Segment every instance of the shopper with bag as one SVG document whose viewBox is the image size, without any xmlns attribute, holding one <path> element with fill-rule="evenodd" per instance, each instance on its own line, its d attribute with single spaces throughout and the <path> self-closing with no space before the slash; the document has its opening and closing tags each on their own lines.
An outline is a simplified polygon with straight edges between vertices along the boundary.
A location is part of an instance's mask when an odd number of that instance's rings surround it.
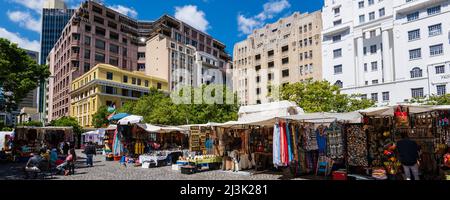
<svg viewBox="0 0 450 200">
<path fill-rule="evenodd" d="M 406 132 L 402 132 L 401 134 L 402 138 L 401 140 L 397 142 L 397 149 L 399 153 L 399 159 L 403 166 L 404 172 L 407 180 L 411 180 L 411 172 L 415 180 L 420 180 L 419 175 L 419 153 L 420 149 L 418 145 L 415 141 L 410 140 Z"/>
</svg>

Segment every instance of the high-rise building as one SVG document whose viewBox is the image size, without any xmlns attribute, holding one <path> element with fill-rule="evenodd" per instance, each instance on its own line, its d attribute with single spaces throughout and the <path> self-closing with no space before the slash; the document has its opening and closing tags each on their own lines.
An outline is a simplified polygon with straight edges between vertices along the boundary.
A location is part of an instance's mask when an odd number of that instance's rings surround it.
<svg viewBox="0 0 450 200">
<path fill-rule="evenodd" d="M 319 12 L 301 14 L 297 12 L 288 17 L 280 19 L 274 23 L 265 25 L 263 28 L 255 30 L 245 40 L 235 44 L 233 56 L 234 67 L 233 74 L 233 89 L 237 94 L 241 105 L 248 105 L 265 103 L 273 101 L 271 96 L 273 89 L 288 83 L 292 83 L 304 81 L 311 79 L 318 80 L 322 80 L 321 45 L 322 17 L 320 10 Z"/>
<path fill-rule="evenodd" d="M 146 74 L 161 78 L 168 81 L 171 90 L 176 89 L 177 86 L 192 86 L 197 87 L 204 84 L 227 84 L 226 79 L 226 75 L 231 67 L 231 59 L 225 50 L 226 46 L 222 43 L 206 33 L 196 29 L 184 22 L 167 15 L 165 15 L 153 23 L 153 30 L 150 37 L 147 41 L 145 62 L 146 66 Z M 231 87 L 231 83 L 227 86 Z"/>
<path fill-rule="evenodd" d="M 168 85 L 167 81 L 149 76 L 145 75 L 144 72 L 136 71 L 132 72 L 109 65 L 103 64 L 98 64 L 89 71 L 71 82 L 71 110 L 70 115 L 78 120 L 79 124 L 83 127 L 93 127 L 92 120 L 94 115 L 100 107 L 104 106 L 118 108 L 122 107 L 127 101 L 137 101 L 140 97 L 149 93 L 151 87 L 167 92 L 168 90 Z"/>
<path fill-rule="evenodd" d="M 100 63 L 106 63 L 128 71 L 136 71 L 138 68 L 137 63 L 138 47 L 145 45 L 145 38 L 141 37 L 147 33 L 146 31 L 138 31 L 139 27 L 139 22 L 93 1 L 86 1 L 78 8 L 61 33 L 61 36 L 57 41 L 48 57 L 53 79 L 50 88 L 49 98 L 52 98 L 52 101 L 48 121 L 64 116 L 69 116 L 70 96 L 70 85 L 72 81 L 87 72 L 94 66 Z"/>
<path fill-rule="evenodd" d="M 40 64 L 47 64 L 47 57 L 58 39 L 60 38 L 62 31 L 74 13 L 74 9 L 68 9 L 64 1 L 60 0 L 45 0 L 42 13 L 42 20 L 41 43 L 41 49 Z M 45 98 L 49 95 L 46 92 L 49 83 L 49 79 L 44 81 L 41 81 L 38 90 L 39 97 L 38 106 L 39 113 L 41 113 L 41 120 L 46 121 L 47 116 L 44 112 L 48 109 L 46 106 L 48 103 L 48 99 Z"/>
<path fill-rule="evenodd" d="M 436 94 L 445 94 L 448 81 L 444 76 L 450 68 L 449 62 L 450 53 L 444 50 L 450 48 L 448 38 L 449 27 L 445 22 L 445 18 L 450 17 L 449 10 L 449 0 L 434 1 L 428 0 L 407 1 L 401 0 L 385 1 L 347 0 L 326 0 L 323 10 L 323 78 L 340 87 L 343 93 L 352 94 L 360 94 L 362 98 L 371 99 L 379 105 L 392 105 L 408 101 L 413 98 Z"/>
<path fill-rule="evenodd" d="M 28 93 L 26 97 L 18 104 L 18 108 L 19 114 L 16 118 L 18 124 L 19 123 L 30 121 L 37 121 L 39 120 L 38 107 L 38 88 L 36 88 Z M 29 57 L 34 61 L 39 64 L 39 52 L 37 52 L 29 50 L 24 49 Z"/>
</svg>

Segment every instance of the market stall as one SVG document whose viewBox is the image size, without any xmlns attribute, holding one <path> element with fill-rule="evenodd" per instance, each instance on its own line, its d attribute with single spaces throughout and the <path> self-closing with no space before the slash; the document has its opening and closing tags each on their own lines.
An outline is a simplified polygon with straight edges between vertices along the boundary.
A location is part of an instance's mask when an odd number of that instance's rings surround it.
<svg viewBox="0 0 450 200">
<path fill-rule="evenodd" d="M 104 145 L 104 139 L 106 130 L 102 128 L 96 130 L 87 132 L 82 134 L 81 140 L 82 142 L 82 148 L 84 148 L 84 144 L 91 142 L 97 146 L 98 147 L 103 147 Z"/>
<path fill-rule="evenodd" d="M 417 143 L 421 149 L 420 158 L 421 162 L 420 167 L 420 174 L 422 178 L 427 180 L 440 179 L 440 166 L 444 163 L 443 159 L 449 145 L 449 130 L 448 121 L 450 108 L 447 106 L 429 106 L 407 105 L 400 105 L 396 106 L 364 110 L 360 111 L 364 116 L 364 129 L 368 139 L 367 149 L 369 154 L 368 159 L 368 172 L 374 177 L 381 179 L 403 179 L 401 164 L 397 159 L 396 143 L 401 139 L 400 135 L 403 133 L 408 135 L 409 138 Z"/>
<path fill-rule="evenodd" d="M 16 127 L 13 142 L 13 153 L 20 157 L 29 157 L 30 153 L 37 152 L 43 147 L 52 148 L 58 148 L 61 142 L 69 142 L 73 144 L 75 141 L 72 127 Z"/>
</svg>

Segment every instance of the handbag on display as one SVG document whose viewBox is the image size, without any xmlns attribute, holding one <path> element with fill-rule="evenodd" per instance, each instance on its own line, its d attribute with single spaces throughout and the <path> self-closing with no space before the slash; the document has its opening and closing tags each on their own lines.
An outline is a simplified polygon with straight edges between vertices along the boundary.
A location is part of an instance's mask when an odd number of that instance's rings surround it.
<svg viewBox="0 0 450 200">
<path fill-rule="evenodd" d="M 397 126 L 401 127 L 408 126 L 409 124 L 408 112 L 406 112 L 402 111 L 401 107 L 399 106 L 398 106 L 394 114 L 395 116 L 396 121 L 397 125 Z"/>
</svg>

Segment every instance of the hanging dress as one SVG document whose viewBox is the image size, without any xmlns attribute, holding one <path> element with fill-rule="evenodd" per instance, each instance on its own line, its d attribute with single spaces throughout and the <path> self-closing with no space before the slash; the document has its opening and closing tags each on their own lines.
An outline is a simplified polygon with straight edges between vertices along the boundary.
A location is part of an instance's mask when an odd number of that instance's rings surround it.
<svg viewBox="0 0 450 200">
<path fill-rule="evenodd" d="M 280 134 L 279 125 L 277 122 L 274 126 L 273 133 L 273 164 L 276 166 L 280 166 L 281 160 L 280 155 Z"/>
<path fill-rule="evenodd" d="M 292 145 L 291 140 L 292 142 L 291 136 L 291 132 L 289 127 L 289 123 L 286 123 L 286 133 L 288 148 L 287 147 L 288 153 L 288 160 L 287 164 L 288 164 L 292 161 L 293 161 Z"/>
</svg>

